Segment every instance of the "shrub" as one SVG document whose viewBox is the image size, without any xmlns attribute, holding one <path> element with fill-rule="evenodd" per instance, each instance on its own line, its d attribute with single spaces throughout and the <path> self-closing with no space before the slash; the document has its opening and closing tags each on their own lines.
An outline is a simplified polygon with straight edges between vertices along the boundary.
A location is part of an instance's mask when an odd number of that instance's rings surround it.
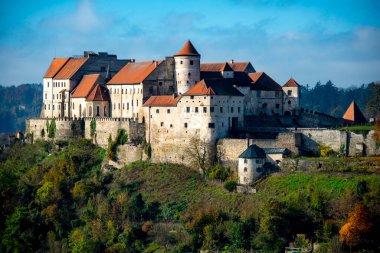
<svg viewBox="0 0 380 253">
<path fill-rule="evenodd" d="M 44 127 L 41 131 L 41 137 L 44 138 L 45 136 L 45 132 Z"/>
<path fill-rule="evenodd" d="M 55 138 L 56 132 L 56 125 L 55 118 L 53 119 L 52 120 L 49 126 L 48 137 L 51 138 Z"/>
<path fill-rule="evenodd" d="M 210 170 L 208 176 L 213 179 L 222 179 L 220 180 L 225 181 L 230 175 L 231 174 L 229 168 L 221 166 L 220 164 L 217 164 Z"/>
<path fill-rule="evenodd" d="M 231 192 L 235 190 L 236 190 L 237 183 L 234 181 L 228 181 L 224 184 L 224 188 Z"/>
<path fill-rule="evenodd" d="M 320 153 L 321 158 L 322 157 L 326 157 L 330 156 L 334 154 L 334 152 L 331 147 L 323 145 L 320 145 L 319 149 Z"/>
<path fill-rule="evenodd" d="M 109 136 L 108 143 L 107 158 L 111 160 L 116 160 L 117 156 L 117 149 L 119 145 L 124 145 L 128 140 L 128 134 L 127 134 L 125 129 L 119 129 L 117 133 L 117 135 L 114 141 L 112 141 L 112 138 L 110 134 Z"/>
<path fill-rule="evenodd" d="M 92 119 L 90 123 L 90 136 L 93 137 L 95 136 L 96 128 L 96 122 L 95 118 L 92 118 Z"/>
</svg>

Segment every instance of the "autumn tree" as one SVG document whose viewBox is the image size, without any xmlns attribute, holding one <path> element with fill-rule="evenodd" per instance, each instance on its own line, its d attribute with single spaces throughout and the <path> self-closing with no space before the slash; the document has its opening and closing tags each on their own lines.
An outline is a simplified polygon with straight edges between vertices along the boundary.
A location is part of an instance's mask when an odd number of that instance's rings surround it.
<svg viewBox="0 0 380 253">
<path fill-rule="evenodd" d="M 210 146 L 207 142 L 207 141 L 203 139 L 203 140 L 198 137 L 192 137 L 190 140 L 188 147 L 185 152 L 188 157 L 190 161 L 191 165 L 198 169 L 204 175 L 206 171 L 210 164 L 210 160 L 211 156 L 210 151 Z"/>
<path fill-rule="evenodd" d="M 352 246 L 359 244 L 363 238 L 364 234 L 370 230 L 371 224 L 369 218 L 369 212 L 366 206 L 360 203 L 358 203 L 352 212 L 349 213 L 347 223 L 343 225 L 339 232 L 341 240 L 345 242 L 346 244 L 350 246 L 350 252 Z"/>
</svg>

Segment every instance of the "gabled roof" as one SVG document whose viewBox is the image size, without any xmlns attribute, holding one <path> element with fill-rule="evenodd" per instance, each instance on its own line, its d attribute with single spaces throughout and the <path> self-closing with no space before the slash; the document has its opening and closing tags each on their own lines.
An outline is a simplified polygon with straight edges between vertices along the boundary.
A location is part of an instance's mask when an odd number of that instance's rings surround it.
<svg viewBox="0 0 380 253">
<path fill-rule="evenodd" d="M 226 63 L 207 63 L 201 64 L 200 69 L 203 72 L 216 72 L 229 71 L 233 71 L 232 67 L 228 64 L 230 63 L 224 62 Z"/>
<path fill-rule="evenodd" d="M 258 146 L 256 145 L 251 145 L 238 157 L 241 158 L 246 158 L 250 159 L 255 158 L 266 158 L 266 154 L 264 150 Z"/>
<path fill-rule="evenodd" d="M 107 88 L 97 83 L 90 93 L 86 98 L 86 101 L 108 101 L 110 100 L 109 93 Z"/>
<path fill-rule="evenodd" d="M 84 75 L 82 78 L 82 79 L 73 92 L 71 96 L 73 98 L 83 98 L 87 97 L 93 88 L 96 82 L 98 81 L 100 74 L 91 74 L 89 75 Z"/>
<path fill-rule="evenodd" d="M 148 106 L 159 107 L 171 107 L 176 106 L 181 96 L 179 96 L 175 97 L 171 95 L 166 95 L 168 96 L 152 96 L 145 102 L 143 106 L 148 107 Z"/>
<path fill-rule="evenodd" d="M 68 58 L 54 58 L 51 62 L 49 67 L 44 76 L 44 78 L 53 78 L 61 69 L 67 62 L 70 59 Z"/>
<path fill-rule="evenodd" d="M 54 79 L 68 79 L 72 77 L 84 64 L 88 59 L 89 58 L 70 58 L 69 60 L 62 68 L 54 77 Z"/>
<path fill-rule="evenodd" d="M 285 148 L 262 148 L 266 154 L 281 154 L 285 155 L 289 154 L 289 150 Z"/>
<path fill-rule="evenodd" d="M 355 102 L 356 101 L 352 101 L 350 105 L 346 111 L 343 116 L 343 119 L 350 121 L 354 123 L 365 123 L 366 121 L 366 119 L 363 114 L 359 107 Z"/>
<path fill-rule="evenodd" d="M 140 83 L 144 81 L 163 61 L 148 61 L 144 62 L 130 62 L 123 67 L 107 84 L 131 84 Z"/>
<path fill-rule="evenodd" d="M 190 40 L 188 40 L 182 49 L 173 56 L 200 56 L 200 55 L 197 51 L 193 45 Z"/>
<path fill-rule="evenodd" d="M 285 87 L 301 87 L 301 85 L 300 85 L 292 78 L 291 78 L 282 86 Z"/>
<path fill-rule="evenodd" d="M 264 72 L 256 72 L 254 73 L 250 73 L 247 75 L 251 78 L 253 85 L 252 83 L 251 89 L 253 90 L 257 90 L 276 91 L 282 91 L 282 87 Z"/>
<path fill-rule="evenodd" d="M 255 71 L 251 63 L 252 62 L 231 62 L 229 63 L 233 70 L 239 72 L 243 72 L 248 71 L 246 70 L 250 68 L 253 69 L 253 71 Z"/>
<path fill-rule="evenodd" d="M 215 95 L 236 96 L 243 96 L 243 94 L 234 87 L 233 88 L 233 84 L 232 80 L 228 79 L 203 79 L 190 89 L 182 95 Z"/>
</svg>

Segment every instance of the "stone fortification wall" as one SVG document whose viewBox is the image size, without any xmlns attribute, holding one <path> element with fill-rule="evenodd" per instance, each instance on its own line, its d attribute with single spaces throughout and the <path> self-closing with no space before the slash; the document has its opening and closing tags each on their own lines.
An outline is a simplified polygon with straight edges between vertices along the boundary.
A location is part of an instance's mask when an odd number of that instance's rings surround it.
<svg viewBox="0 0 380 253">
<path fill-rule="evenodd" d="M 56 132 L 55 139 L 60 140 L 66 140 L 75 137 L 83 136 L 88 139 L 93 139 L 95 143 L 104 148 L 107 148 L 108 144 L 108 139 L 111 134 L 113 140 L 115 139 L 118 129 L 124 129 L 127 131 L 129 140 L 138 142 L 145 139 L 145 130 L 143 124 L 128 119 L 120 118 L 95 118 L 96 122 L 96 134 L 94 138 L 91 137 L 91 127 L 90 127 L 92 118 L 78 119 L 69 119 L 56 119 Z M 26 122 L 26 134 L 33 134 L 34 140 L 42 138 L 41 133 L 43 128 L 45 132 L 45 139 L 48 139 L 47 126 L 47 122 L 51 123 L 52 119 L 46 119 L 38 118 L 36 119 L 28 119 Z M 84 128 L 82 127 L 84 122 Z"/>
<path fill-rule="evenodd" d="M 376 144 L 374 137 L 375 131 L 370 131 L 367 135 L 352 133 L 354 132 L 346 132 L 337 130 L 321 129 L 299 129 L 296 131 L 302 133 L 302 148 L 304 151 L 313 153 L 317 154 L 319 151 L 319 146 L 323 145 L 331 147 L 335 152 L 340 152 L 342 146 L 345 152 L 350 156 L 363 155 L 367 155 L 371 156 L 376 155 L 380 155 L 380 148 Z"/>
<path fill-rule="evenodd" d="M 108 139 L 111 134 L 112 139 L 115 140 L 117 133 L 118 129 L 125 129 L 128 134 L 128 139 L 131 141 L 140 141 L 145 139 L 145 132 L 143 124 L 137 122 L 130 119 L 122 118 L 95 118 L 96 122 L 96 133 L 93 139 L 96 144 L 106 149 L 108 145 Z M 85 118 L 85 129 L 84 136 L 88 139 L 92 139 L 91 134 L 91 122 L 92 118 Z"/>
<path fill-rule="evenodd" d="M 217 144 L 217 152 L 219 160 L 223 163 L 230 163 L 237 164 L 237 161 L 240 154 L 246 149 L 248 145 L 255 144 L 263 148 L 286 148 L 290 150 L 294 155 L 298 155 L 298 149 L 301 144 L 301 136 L 297 133 L 288 132 L 286 133 L 279 133 L 276 139 L 220 139 Z"/>
</svg>

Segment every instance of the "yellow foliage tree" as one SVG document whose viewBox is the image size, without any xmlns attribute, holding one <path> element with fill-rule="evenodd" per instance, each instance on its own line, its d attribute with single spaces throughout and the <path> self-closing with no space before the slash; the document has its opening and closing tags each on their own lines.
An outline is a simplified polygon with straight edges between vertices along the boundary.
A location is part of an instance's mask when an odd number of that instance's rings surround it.
<svg viewBox="0 0 380 253">
<path fill-rule="evenodd" d="M 366 206 L 360 203 L 358 203 L 352 212 L 349 213 L 347 223 L 343 225 L 339 232 L 341 240 L 348 244 L 350 247 L 359 243 L 361 239 L 363 234 L 367 232 L 370 229 L 371 225 L 369 218 L 369 212 Z"/>
</svg>

